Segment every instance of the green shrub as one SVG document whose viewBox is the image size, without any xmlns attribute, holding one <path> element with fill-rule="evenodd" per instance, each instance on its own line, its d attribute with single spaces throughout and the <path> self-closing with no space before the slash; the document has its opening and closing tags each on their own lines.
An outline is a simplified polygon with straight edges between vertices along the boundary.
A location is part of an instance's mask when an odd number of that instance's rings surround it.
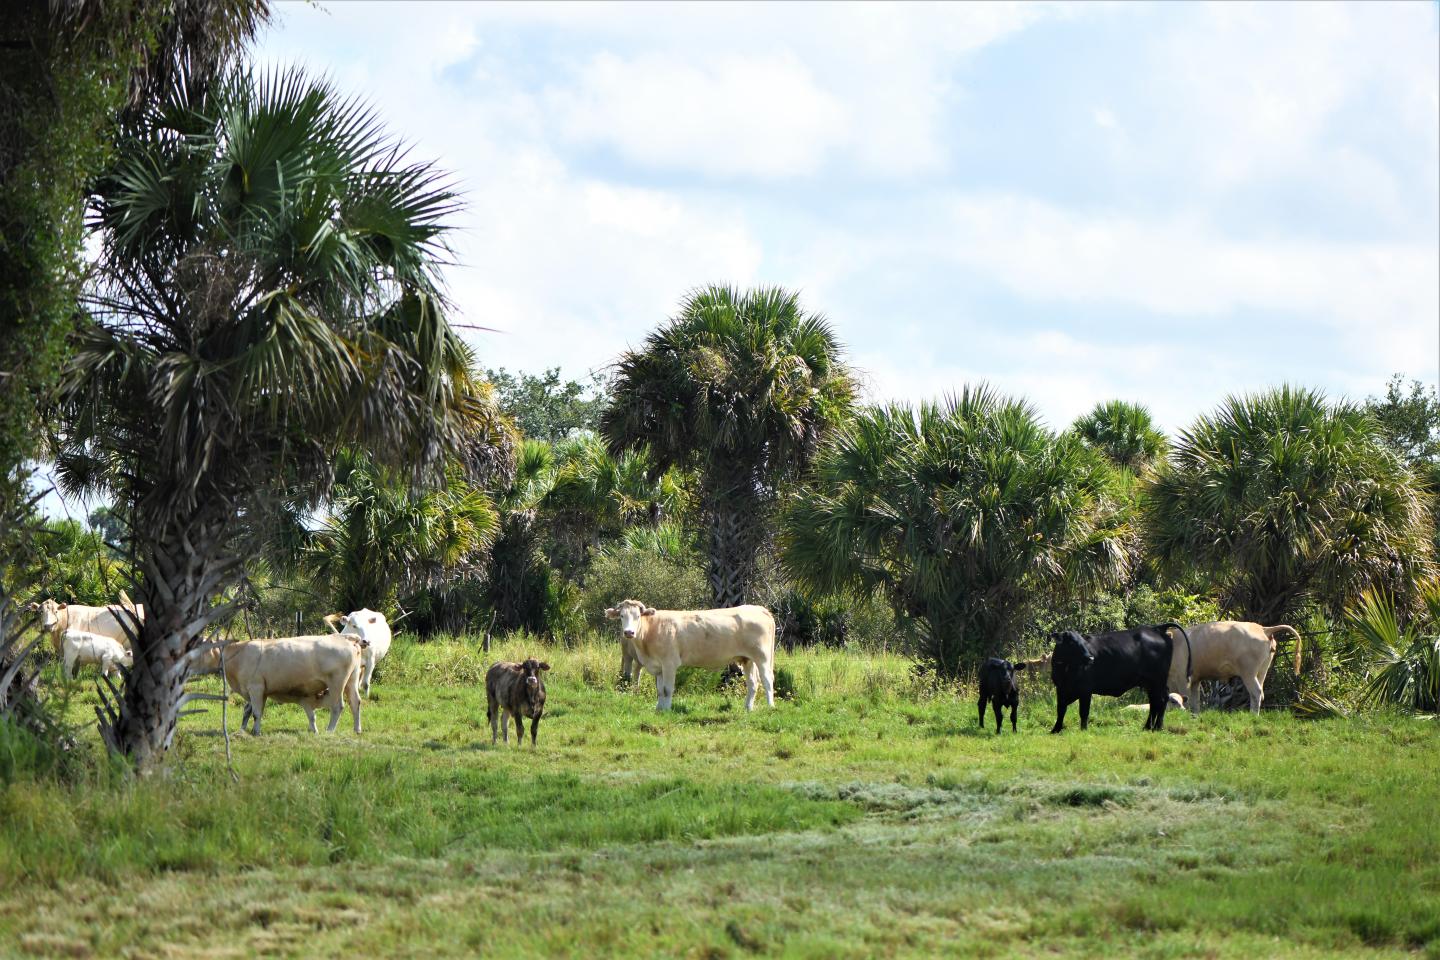
<svg viewBox="0 0 1440 960">
<path fill-rule="evenodd" d="M 593 626 L 604 626 L 603 610 L 624 599 L 634 598 L 660 609 L 702 609 L 712 606 L 711 595 L 702 560 L 692 554 L 672 555 L 656 553 L 630 546 L 621 546 L 599 554 L 592 565 L 581 598 L 583 617 Z"/>
</svg>

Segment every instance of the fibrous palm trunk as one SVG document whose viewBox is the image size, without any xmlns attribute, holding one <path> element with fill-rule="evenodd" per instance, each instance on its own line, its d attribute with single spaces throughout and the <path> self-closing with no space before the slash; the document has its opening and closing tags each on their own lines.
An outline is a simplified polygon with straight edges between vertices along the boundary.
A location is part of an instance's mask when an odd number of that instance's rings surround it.
<svg viewBox="0 0 1440 960">
<path fill-rule="evenodd" d="M 709 530 L 709 553 L 707 574 L 716 608 L 739 606 L 751 601 L 756 580 L 757 558 L 764 534 L 764 521 L 761 504 L 753 498 L 716 497 L 710 499 L 707 510 Z"/>
<path fill-rule="evenodd" d="M 230 552 L 229 524 L 224 518 L 204 515 L 189 517 L 175 515 L 135 533 L 144 577 L 135 590 L 147 613 L 143 624 L 134 629 L 133 660 L 118 713 L 107 723 L 102 717 L 102 733 L 113 751 L 129 758 L 143 775 L 158 766 L 171 742 L 183 703 L 184 687 L 190 669 L 187 655 L 197 647 L 207 626 L 229 611 L 231 604 L 215 605 L 214 598 L 232 582 L 241 564 Z"/>
</svg>

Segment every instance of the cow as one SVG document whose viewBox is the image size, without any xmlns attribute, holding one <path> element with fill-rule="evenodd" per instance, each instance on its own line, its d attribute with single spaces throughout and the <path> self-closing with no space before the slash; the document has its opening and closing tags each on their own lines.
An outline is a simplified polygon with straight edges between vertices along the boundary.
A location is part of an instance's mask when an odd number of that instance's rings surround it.
<svg viewBox="0 0 1440 960">
<path fill-rule="evenodd" d="M 364 638 L 368 644 L 364 650 L 364 672 L 361 685 L 362 693 L 368 696 L 375 667 L 388 653 L 392 638 L 391 628 L 382 613 L 363 608 L 346 615 L 337 613 L 328 615 L 325 620 L 335 632 Z"/>
<path fill-rule="evenodd" d="M 999 658 L 990 658 L 982 665 L 979 675 L 979 727 L 984 728 L 987 700 L 993 705 L 997 736 L 1002 731 L 1002 708 L 1009 706 L 1013 733 L 1017 731 L 1016 716 L 1019 700 L 1019 690 L 1015 672 L 1027 669 L 1031 663 L 1027 661 L 1012 662 Z"/>
<path fill-rule="evenodd" d="M 112 637 L 74 629 L 66 629 L 63 633 L 61 652 L 63 656 L 63 672 L 66 679 L 72 679 L 78 666 L 96 665 L 103 676 L 110 676 L 119 666 L 132 667 L 132 656 Z"/>
<path fill-rule="evenodd" d="M 1050 733 L 1061 733 L 1068 705 L 1078 699 L 1082 730 L 1087 728 L 1092 695 L 1119 696 L 1138 686 L 1146 692 L 1149 710 L 1144 726 L 1147 731 L 1161 731 L 1168 698 L 1168 685 L 1174 645 L 1170 630 L 1178 630 L 1188 646 L 1188 636 L 1178 624 L 1166 623 L 1160 625 L 1087 636 L 1075 631 L 1066 631 L 1051 635 L 1055 643 L 1051 658 L 1052 678 L 1057 694 L 1057 720 Z M 1188 670 L 1188 652 L 1185 658 Z"/>
<path fill-rule="evenodd" d="M 323 705 L 331 710 L 327 732 L 335 731 L 345 702 L 349 702 L 356 734 L 361 733 L 361 704 L 358 688 L 363 665 L 365 638 L 346 634 L 234 641 L 204 652 L 196 661 L 191 673 L 219 673 L 222 667 L 227 683 L 247 700 L 242 726 L 255 736 L 260 736 L 264 706 L 268 700 L 299 704 L 306 712 L 311 733 L 318 732 L 313 711 Z M 245 725 L 253 717 L 253 730 Z"/>
<path fill-rule="evenodd" d="M 1188 630 L 1192 662 L 1188 678 L 1178 660 L 1172 662 L 1168 689 L 1196 714 L 1200 701 L 1193 694 L 1194 684 L 1204 680 L 1227 680 L 1238 675 L 1249 694 L 1251 712 L 1259 714 L 1264 698 L 1264 683 L 1276 651 L 1276 636 L 1287 633 L 1295 638 L 1295 674 L 1300 674 L 1301 635 L 1289 624 L 1266 627 L 1254 622 L 1220 621 L 1194 625 Z"/>
<path fill-rule="evenodd" d="M 774 705 L 775 620 L 767 609 L 754 605 L 699 611 L 661 611 L 636 600 L 628 599 L 605 611 L 605 618 L 619 621 L 623 638 L 630 641 L 639 663 L 657 680 L 657 709 L 664 712 L 672 706 L 677 669 L 684 665 L 720 670 L 733 663 L 743 668 L 747 684 L 746 711 L 752 710 L 758 683 L 763 685 L 768 705 Z"/>
<path fill-rule="evenodd" d="M 517 744 L 522 745 L 524 736 L 523 718 L 530 717 L 532 748 L 536 745 L 538 725 L 545 707 L 546 693 L 541 673 L 550 670 L 550 664 L 530 657 L 520 663 L 498 662 L 491 667 L 486 676 L 487 715 L 492 731 L 492 745 L 497 741 L 497 720 L 507 745 L 510 719 L 514 718 L 517 734 Z"/>
<path fill-rule="evenodd" d="M 50 636 L 52 646 L 57 654 L 63 655 L 63 635 L 68 629 L 108 637 L 128 649 L 131 640 L 121 624 L 120 617 L 125 617 L 127 625 L 134 629 L 137 622 L 143 623 L 145 616 L 143 604 L 132 604 L 122 591 L 122 602 L 105 606 L 91 606 L 59 602 L 53 599 L 46 599 L 42 602 L 28 604 L 29 610 L 40 612 L 39 629 Z M 131 620 L 129 616 L 132 611 L 135 619 Z"/>
</svg>

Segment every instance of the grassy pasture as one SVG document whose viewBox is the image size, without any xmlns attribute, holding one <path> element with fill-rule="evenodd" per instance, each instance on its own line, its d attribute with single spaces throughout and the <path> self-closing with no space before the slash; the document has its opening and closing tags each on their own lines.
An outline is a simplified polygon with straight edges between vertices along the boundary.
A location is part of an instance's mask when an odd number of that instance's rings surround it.
<svg viewBox="0 0 1440 960">
<path fill-rule="evenodd" d="M 1164 734 L 1142 733 L 1143 715 L 1101 700 L 1089 731 L 1048 736 L 1054 708 L 1042 685 L 1028 689 L 1018 736 L 977 729 L 973 696 L 934 691 L 910 679 L 906 660 L 819 652 L 781 658 L 788 699 L 746 716 L 738 694 L 716 692 L 711 674 L 682 675 L 672 714 L 653 712 L 653 681 L 617 690 L 618 649 L 598 639 L 565 650 L 502 642 L 493 657 L 545 656 L 553 666 L 539 749 L 491 746 L 481 681 L 488 659 L 469 641 L 395 646 L 364 709 L 365 734 L 309 735 L 298 707 L 272 706 L 260 741 L 238 733 L 238 708 L 229 710 L 237 784 L 227 776 L 218 709 L 184 720 L 169 778 L 136 784 L 96 767 L 80 784 L 0 780 L 0 956 L 286 956 L 657 955 L 693 957 L 898 955 L 1216 957 L 1440 956 L 1440 727 L 1401 714 L 1306 722 L 1284 715 L 1169 714 Z M 89 684 L 77 684 L 67 710 L 78 723 L 91 715 Z"/>
</svg>

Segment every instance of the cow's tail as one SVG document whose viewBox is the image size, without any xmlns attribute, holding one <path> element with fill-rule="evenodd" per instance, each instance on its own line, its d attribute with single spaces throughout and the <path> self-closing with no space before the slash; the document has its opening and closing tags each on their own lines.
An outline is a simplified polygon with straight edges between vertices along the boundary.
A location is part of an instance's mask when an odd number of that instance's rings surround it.
<svg viewBox="0 0 1440 960">
<path fill-rule="evenodd" d="M 1294 675 L 1299 676 L 1301 667 L 1302 637 L 1298 630 L 1288 625 L 1283 624 L 1262 628 L 1273 642 L 1279 633 L 1288 633 L 1294 637 L 1295 643 L 1294 656 Z"/>
<path fill-rule="evenodd" d="M 1187 685 L 1191 683 L 1193 663 L 1193 654 L 1188 634 L 1182 626 L 1174 622 L 1168 622 L 1158 625 L 1157 629 L 1163 630 L 1167 631 L 1171 629 L 1177 630 L 1185 641 L 1186 649 L 1186 677 Z"/>
</svg>

